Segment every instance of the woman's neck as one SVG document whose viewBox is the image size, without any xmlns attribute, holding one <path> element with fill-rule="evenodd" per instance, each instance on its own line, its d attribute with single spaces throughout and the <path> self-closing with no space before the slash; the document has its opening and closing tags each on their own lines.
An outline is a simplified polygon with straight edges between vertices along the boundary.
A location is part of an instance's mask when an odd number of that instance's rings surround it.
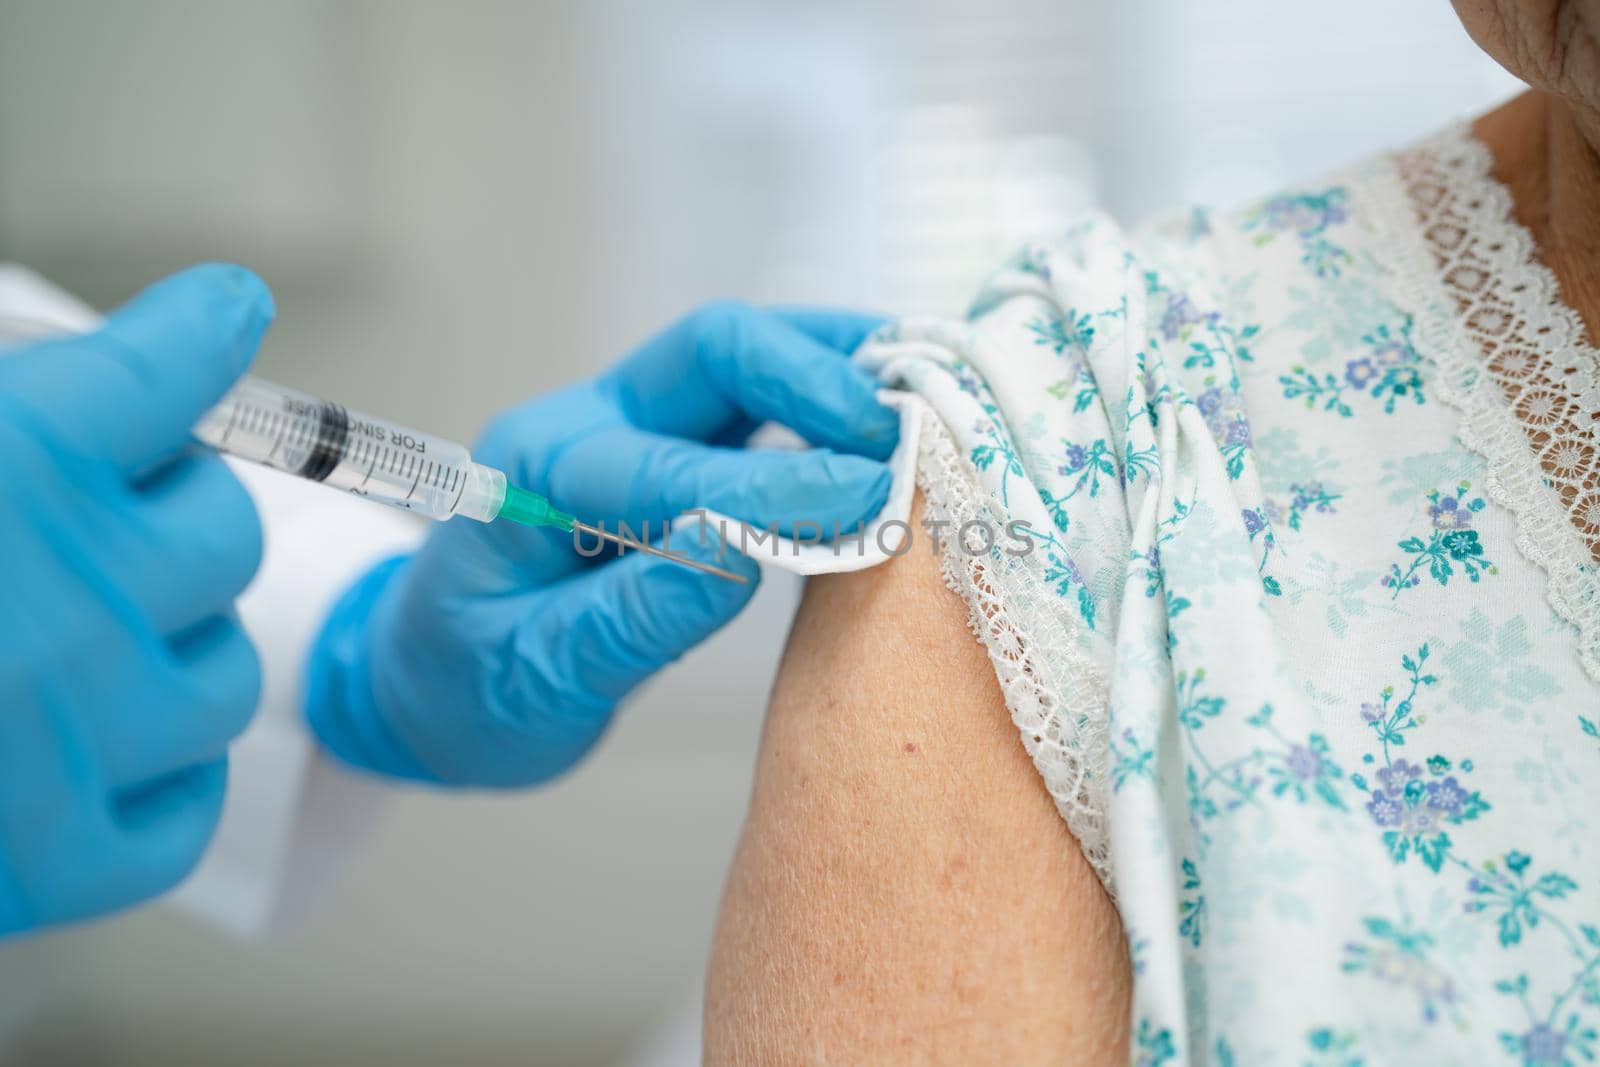
<svg viewBox="0 0 1600 1067">
<path fill-rule="evenodd" d="M 1473 133 L 1489 148 L 1494 160 L 1494 176 L 1511 190 L 1517 220 L 1532 232 L 1544 263 L 1556 274 L 1564 300 L 1582 316 L 1591 339 L 1600 338 L 1600 113 L 1574 105 L 1563 98 L 1532 90 L 1476 120 Z"/>
</svg>

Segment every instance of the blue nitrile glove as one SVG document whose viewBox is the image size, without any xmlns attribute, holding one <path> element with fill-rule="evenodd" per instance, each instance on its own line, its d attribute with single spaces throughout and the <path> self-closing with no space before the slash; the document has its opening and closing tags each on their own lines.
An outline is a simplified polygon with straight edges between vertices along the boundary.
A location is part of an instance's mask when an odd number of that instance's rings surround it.
<svg viewBox="0 0 1600 1067">
<path fill-rule="evenodd" d="M 751 559 L 731 551 L 721 565 L 749 577 L 745 586 L 640 553 L 585 560 L 558 531 L 454 520 L 437 527 L 416 557 L 383 564 L 358 582 L 334 609 L 313 655 L 308 714 L 325 745 L 347 762 L 391 775 L 452 784 L 507 786 L 537 783 L 569 768 L 593 746 L 628 691 L 731 620 L 753 595 L 759 571 Z M 885 463 L 898 437 L 898 417 L 876 401 L 874 382 L 845 358 L 880 320 L 851 313 L 812 311 L 767 312 L 721 303 L 696 313 L 665 331 L 603 376 L 536 400 L 497 418 L 474 451 L 475 460 L 504 469 L 513 483 L 548 495 L 557 506 L 591 523 L 650 522 L 653 537 L 683 510 L 702 506 L 761 525 L 812 521 L 847 531 L 882 509 L 891 480 Z M 726 448 L 764 419 L 783 422 L 820 447 L 808 453 Z M 718 538 L 686 529 L 671 537 L 672 549 L 712 562 Z"/>
<path fill-rule="evenodd" d="M 158 894 L 178 883 L 200 858 L 219 817 L 226 777 L 226 748 L 253 714 L 261 681 L 256 653 L 233 615 L 233 602 L 260 562 L 261 532 L 250 498 L 219 457 L 187 450 L 191 425 L 244 373 L 273 314 L 271 298 L 259 279 L 240 268 L 213 264 L 186 271 L 148 289 L 92 335 L 35 344 L 0 359 L 0 588 L 0 935 L 108 911 Z"/>
</svg>

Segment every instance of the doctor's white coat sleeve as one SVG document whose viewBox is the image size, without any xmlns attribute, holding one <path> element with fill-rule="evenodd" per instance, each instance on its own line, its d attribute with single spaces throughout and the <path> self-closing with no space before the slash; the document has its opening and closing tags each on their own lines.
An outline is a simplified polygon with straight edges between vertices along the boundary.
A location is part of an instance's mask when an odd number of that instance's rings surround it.
<svg viewBox="0 0 1600 1067">
<path fill-rule="evenodd" d="M 385 789 L 379 781 L 342 769 L 321 749 L 307 727 L 303 711 L 307 658 L 330 607 L 355 578 L 373 563 L 416 546 L 423 534 L 423 521 L 278 472 L 229 461 L 255 500 L 264 531 L 264 558 L 256 577 L 238 602 L 238 611 L 262 659 L 263 687 L 257 713 L 248 730 L 230 749 L 230 778 L 219 830 L 198 869 L 167 899 L 238 935 L 259 935 L 291 917 L 340 871 L 369 831 Z M 37 337 L 96 329 L 101 319 L 91 307 L 25 268 L 0 262 L 0 351 Z"/>
</svg>

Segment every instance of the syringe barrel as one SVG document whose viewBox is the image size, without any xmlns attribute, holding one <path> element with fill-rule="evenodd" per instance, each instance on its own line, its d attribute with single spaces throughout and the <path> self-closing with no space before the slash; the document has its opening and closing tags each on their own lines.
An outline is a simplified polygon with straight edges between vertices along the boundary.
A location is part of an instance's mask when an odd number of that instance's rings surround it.
<svg viewBox="0 0 1600 1067">
<path fill-rule="evenodd" d="M 439 520 L 458 514 L 488 522 L 497 515 L 505 496 L 505 477 L 500 471 L 474 463 L 466 447 L 287 388 L 247 375 L 193 428 L 196 438 L 223 452 Z"/>
</svg>

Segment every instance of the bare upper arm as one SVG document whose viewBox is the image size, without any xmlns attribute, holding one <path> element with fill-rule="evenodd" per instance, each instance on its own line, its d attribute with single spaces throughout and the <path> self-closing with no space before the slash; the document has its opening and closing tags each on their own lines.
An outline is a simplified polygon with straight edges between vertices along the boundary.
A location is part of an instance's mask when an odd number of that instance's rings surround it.
<svg viewBox="0 0 1600 1067">
<path fill-rule="evenodd" d="M 967 631 L 964 605 L 945 588 L 924 539 L 911 552 L 879 569 L 811 580 L 772 695 L 748 821 L 726 887 L 708 980 L 705 1038 L 707 1063 L 1125 1063 L 1130 969 L 1116 911 L 1061 819 L 1018 740 L 984 651 Z"/>
</svg>

